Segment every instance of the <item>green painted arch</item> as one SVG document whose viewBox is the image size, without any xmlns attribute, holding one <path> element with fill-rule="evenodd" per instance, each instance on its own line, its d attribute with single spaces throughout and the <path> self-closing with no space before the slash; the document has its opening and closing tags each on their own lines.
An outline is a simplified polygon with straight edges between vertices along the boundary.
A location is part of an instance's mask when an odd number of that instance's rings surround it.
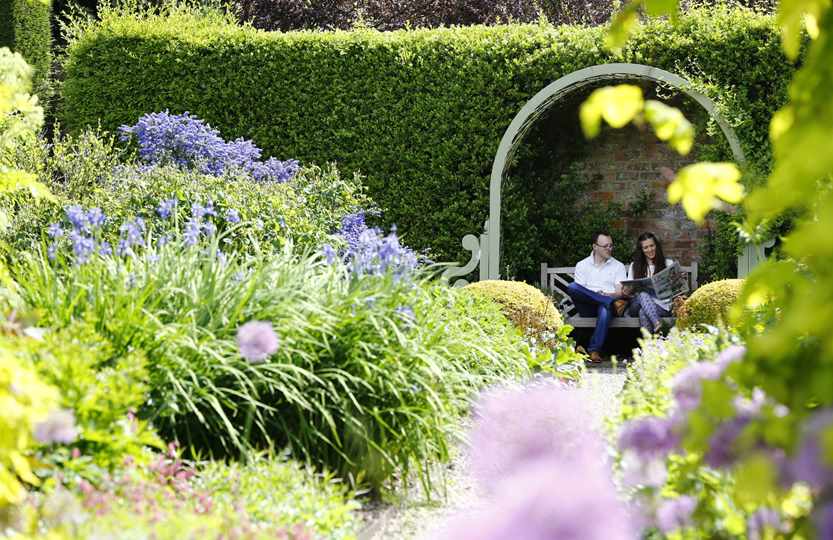
<svg viewBox="0 0 833 540">
<path fill-rule="evenodd" d="M 512 157 L 530 128 L 540 116 L 554 104 L 567 95 L 586 86 L 603 81 L 628 80 L 645 80 L 663 84 L 681 91 L 702 106 L 715 121 L 726 138 L 736 162 L 745 165 L 745 157 L 736 134 L 733 129 L 719 113 L 713 101 L 706 96 L 694 90 L 690 82 L 680 76 L 652 66 L 626 63 L 611 63 L 598 65 L 578 70 L 562 77 L 545 87 L 529 100 L 516 115 L 502 137 L 492 167 L 490 183 L 490 212 L 487 224 L 488 246 L 484 251 L 488 259 L 480 262 L 481 268 L 485 265 L 486 272 L 482 272 L 489 279 L 499 279 L 501 215 L 501 191 L 502 183 Z"/>
</svg>

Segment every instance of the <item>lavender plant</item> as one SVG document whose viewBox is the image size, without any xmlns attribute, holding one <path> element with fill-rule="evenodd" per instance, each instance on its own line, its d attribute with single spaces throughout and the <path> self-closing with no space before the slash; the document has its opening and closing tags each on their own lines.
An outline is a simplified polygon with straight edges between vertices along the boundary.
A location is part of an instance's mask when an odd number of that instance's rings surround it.
<svg viewBox="0 0 833 540">
<path fill-rule="evenodd" d="M 242 170 L 260 182 L 287 182 L 300 170 L 297 160 L 282 161 L 272 158 L 261 160 L 261 150 L 252 141 L 240 138 L 230 142 L 225 141 L 218 131 L 205 122 L 187 112 L 180 114 L 171 114 L 167 111 L 156 113 L 150 113 L 143 116 L 132 126 L 122 125 L 120 129 L 122 141 L 135 141 L 138 147 L 139 160 L 148 165 L 161 165 L 170 164 L 187 169 L 196 169 L 205 174 L 221 176 L 232 170 Z"/>
</svg>

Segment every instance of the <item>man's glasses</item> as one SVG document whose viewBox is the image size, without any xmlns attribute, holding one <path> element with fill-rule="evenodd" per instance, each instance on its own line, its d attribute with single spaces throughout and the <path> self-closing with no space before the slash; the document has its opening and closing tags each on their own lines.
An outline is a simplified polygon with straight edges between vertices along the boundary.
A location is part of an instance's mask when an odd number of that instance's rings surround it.
<svg viewBox="0 0 833 540">
<path fill-rule="evenodd" d="M 597 246 L 603 249 L 612 249 L 614 245 L 615 244 L 611 243 L 609 244 L 602 245 L 600 244 L 594 244 Z"/>
</svg>

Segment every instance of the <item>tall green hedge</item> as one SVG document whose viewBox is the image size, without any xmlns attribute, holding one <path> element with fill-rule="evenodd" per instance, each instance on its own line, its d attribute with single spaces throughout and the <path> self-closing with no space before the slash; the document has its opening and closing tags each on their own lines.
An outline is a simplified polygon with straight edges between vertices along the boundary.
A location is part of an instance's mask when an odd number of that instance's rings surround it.
<svg viewBox="0 0 833 540">
<path fill-rule="evenodd" d="M 267 33 L 236 25 L 220 16 L 183 13 L 139 16 L 104 13 L 102 21 L 82 31 L 69 47 L 64 94 L 63 124 L 73 130 L 100 122 L 111 130 L 153 110 L 189 111 L 207 120 L 227 137 L 249 136 L 271 156 L 321 163 L 336 160 L 341 170 L 366 173 L 371 195 L 383 209 L 385 224 L 396 223 L 411 246 L 432 248 L 436 260 L 462 260 L 461 235 L 480 231 L 488 213 L 488 178 L 499 141 L 515 114 L 536 92 L 563 75 L 594 64 L 619 61 L 649 64 L 686 76 L 717 101 L 738 132 L 747 155 L 760 169 L 767 169 L 770 158 L 767 134 L 769 116 L 786 99 L 786 86 L 794 68 L 783 58 L 773 20 L 750 12 L 712 9 L 710 13 L 692 12 L 676 26 L 659 20 L 646 25 L 619 56 L 606 51 L 602 45 L 604 29 L 545 25 L 478 26 L 382 33 L 376 31 Z"/>
<path fill-rule="evenodd" d="M 50 24 L 51 10 L 51 0 L 0 0 L 0 47 L 8 47 L 12 50 L 20 53 L 35 70 L 33 79 L 34 87 L 39 88 L 48 75 L 51 62 L 51 28 Z"/>
</svg>

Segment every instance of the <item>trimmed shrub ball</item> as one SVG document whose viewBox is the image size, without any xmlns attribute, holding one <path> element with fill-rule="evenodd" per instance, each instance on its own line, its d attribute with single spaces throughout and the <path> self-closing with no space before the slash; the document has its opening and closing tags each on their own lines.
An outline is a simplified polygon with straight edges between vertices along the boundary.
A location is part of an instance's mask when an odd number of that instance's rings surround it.
<svg viewBox="0 0 833 540">
<path fill-rule="evenodd" d="M 526 335 L 537 335 L 544 331 L 557 332 L 563 323 L 561 316 L 550 299 L 538 289 L 522 282 L 497 280 L 487 280 L 469 284 L 465 288 L 475 294 L 486 297 L 496 302 L 507 317 L 511 321 Z"/>
<path fill-rule="evenodd" d="M 740 293 L 744 280 L 740 279 L 727 279 L 709 283 L 697 289 L 686 301 L 679 312 L 676 323 L 677 327 L 682 328 L 694 329 L 700 324 L 716 325 L 726 322 L 730 306 L 736 301 Z"/>
</svg>

